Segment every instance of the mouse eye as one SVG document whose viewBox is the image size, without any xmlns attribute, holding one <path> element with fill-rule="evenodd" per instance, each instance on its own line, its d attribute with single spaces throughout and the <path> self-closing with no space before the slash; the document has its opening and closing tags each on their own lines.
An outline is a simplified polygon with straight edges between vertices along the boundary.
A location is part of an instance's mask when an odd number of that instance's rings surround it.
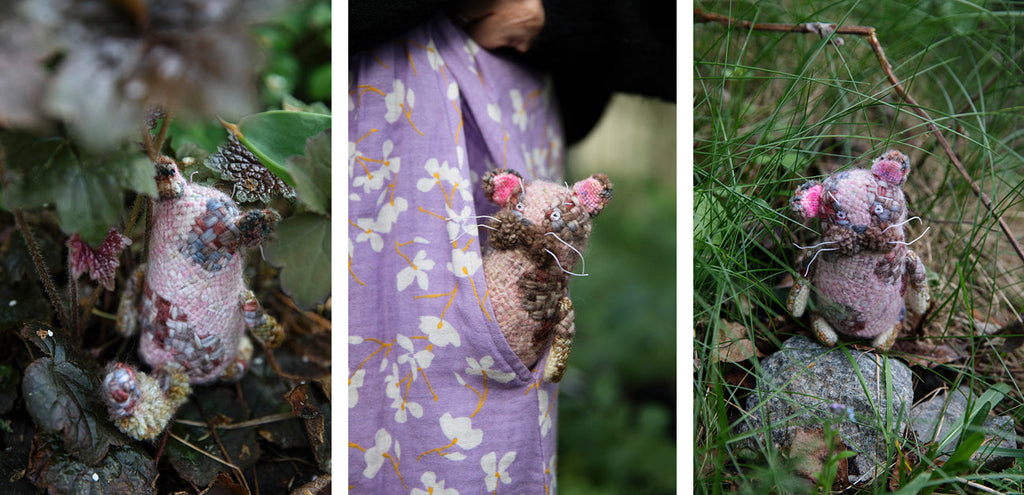
<svg viewBox="0 0 1024 495">
<path fill-rule="evenodd" d="M 560 220 L 561 216 L 560 211 L 556 209 L 557 210 L 552 210 L 549 216 L 550 219 L 555 221 Z"/>
<path fill-rule="evenodd" d="M 874 212 L 876 215 L 880 215 L 883 213 L 884 209 L 882 205 L 880 204 L 875 204 L 874 207 Z"/>
<path fill-rule="evenodd" d="M 836 211 L 836 217 L 841 220 L 846 219 L 846 215 L 845 211 Z"/>
<path fill-rule="evenodd" d="M 518 202 L 515 207 L 517 211 L 522 211 L 525 209 L 525 205 L 521 202 Z"/>
</svg>

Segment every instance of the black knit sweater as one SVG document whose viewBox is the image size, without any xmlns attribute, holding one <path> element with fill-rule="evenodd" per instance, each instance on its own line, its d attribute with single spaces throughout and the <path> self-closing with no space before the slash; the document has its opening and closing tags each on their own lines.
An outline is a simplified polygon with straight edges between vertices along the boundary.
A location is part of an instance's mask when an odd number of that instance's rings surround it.
<svg viewBox="0 0 1024 495">
<path fill-rule="evenodd" d="M 676 6 L 674 2 L 663 0 L 636 1 L 614 0 L 544 0 L 545 24 L 527 55 L 508 50 L 508 55 L 552 75 L 565 129 L 567 144 L 572 144 L 584 138 L 599 120 L 613 92 L 624 92 L 654 97 L 674 102 L 676 83 Z M 455 4 L 454 0 L 350 0 L 349 5 L 349 53 L 357 53 L 394 38 Z"/>
</svg>

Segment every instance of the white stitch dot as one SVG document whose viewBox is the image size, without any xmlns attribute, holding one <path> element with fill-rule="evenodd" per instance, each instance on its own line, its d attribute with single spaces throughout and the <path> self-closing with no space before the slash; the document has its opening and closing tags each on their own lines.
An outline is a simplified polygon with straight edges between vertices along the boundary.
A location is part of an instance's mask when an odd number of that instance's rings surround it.
<svg viewBox="0 0 1024 495">
<path fill-rule="evenodd" d="M 97 473 L 93 472 L 91 477 L 94 482 L 98 482 L 99 481 L 99 477 Z"/>
</svg>

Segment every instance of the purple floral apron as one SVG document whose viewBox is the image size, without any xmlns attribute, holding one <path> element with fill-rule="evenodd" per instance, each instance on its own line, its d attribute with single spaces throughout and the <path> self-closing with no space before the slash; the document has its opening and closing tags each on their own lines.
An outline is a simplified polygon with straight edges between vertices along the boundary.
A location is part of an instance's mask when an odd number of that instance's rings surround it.
<svg viewBox="0 0 1024 495">
<path fill-rule="evenodd" d="M 551 85 L 535 73 L 481 49 L 446 17 L 438 17 L 403 36 L 351 58 L 349 84 L 349 209 L 348 228 L 349 337 L 349 483 L 352 494 L 424 494 L 443 495 L 493 493 L 536 494 L 555 493 L 557 385 L 541 382 L 544 359 L 530 370 L 514 355 L 496 324 L 481 263 L 480 216 L 497 211 L 483 196 L 479 178 L 491 168 L 512 168 L 529 179 L 561 180 L 563 139 Z"/>
</svg>

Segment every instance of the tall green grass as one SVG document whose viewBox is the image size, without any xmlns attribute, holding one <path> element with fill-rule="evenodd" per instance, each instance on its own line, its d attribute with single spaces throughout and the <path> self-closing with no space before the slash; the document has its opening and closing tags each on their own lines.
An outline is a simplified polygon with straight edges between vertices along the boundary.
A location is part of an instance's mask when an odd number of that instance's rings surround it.
<svg viewBox="0 0 1024 495">
<path fill-rule="evenodd" d="M 815 232 L 791 218 L 785 206 L 795 188 L 806 181 L 850 166 L 865 166 L 885 149 L 896 148 L 911 156 L 913 169 L 905 187 L 911 212 L 924 222 L 908 225 L 911 239 L 930 229 L 913 247 L 931 272 L 932 310 L 915 331 L 903 333 L 903 338 L 949 347 L 961 358 L 932 368 L 914 367 L 916 389 L 970 384 L 979 395 L 1000 382 L 1010 384 L 1007 395 L 994 409 L 1021 422 L 1024 397 L 1017 377 L 1024 377 L 1024 357 L 1019 348 L 1003 348 L 1007 335 L 984 335 L 973 322 L 987 322 L 997 327 L 1015 321 L 1024 304 L 1024 266 L 966 181 L 957 173 L 913 109 L 898 99 L 866 40 L 846 35 L 840 48 L 812 34 L 761 32 L 697 23 L 694 29 L 694 209 L 693 216 L 695 349 L 700 366 L 694 373 L 694 472 L 697 491 L 790 492 L 795 485 L 789 460 L 765 446 L 758 466 L 745 465 L 736 455 L 738 440 L 732 432 L 751 381 L 738 379 L 757 366 L 758 357 L 736 364 L 716 360 L 723 339 L 723 321 L 741 324 L 763 352 L 773 351 L 784 338 L 804 329 L 806 319 L 794 321 L 783 308 L 797 250 L 792 244 L 814 244 Z M 1005 2 L 822 2 L 794 0 L 779 2 L 700 2 L 695 7 L 744 20 L 793 24 L 815 22 L 873 26 L 896 75 L 954 147 L 971 178 L 980 186 L 1020 241 L 1024 235 L 1024 66 L 1024 5 Z M 968 481 L 997 490 L 1020 491 L 1019 466 L 997 476 L 979 473 L 973 467 L 928 477 L 927 484 L 951 492 L 968 491 Z M 930 456 L 926 446 L 894 445 L 890 448 L 915 451 L 926 468 Z M 859 491 L 884 492 L 887 480 L 880 479 Z"/>
</svg>

